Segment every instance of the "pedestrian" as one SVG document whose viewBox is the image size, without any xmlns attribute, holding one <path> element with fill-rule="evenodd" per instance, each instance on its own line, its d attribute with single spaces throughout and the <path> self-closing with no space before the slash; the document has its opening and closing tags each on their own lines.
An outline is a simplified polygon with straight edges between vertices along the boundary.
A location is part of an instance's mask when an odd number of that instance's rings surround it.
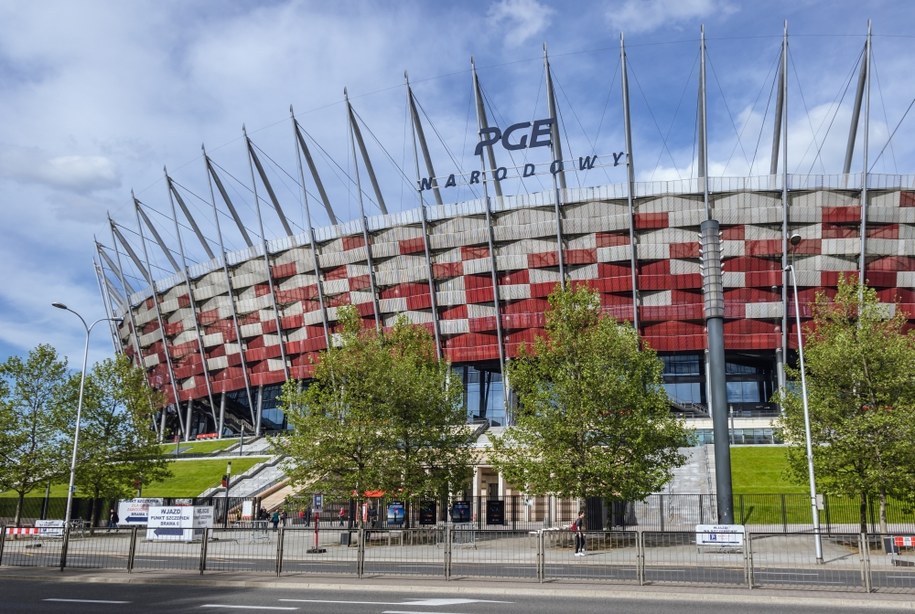
<svg viewBox="0 0 915 614">
<path fill-rule="evenodd" d="M 572 524 L 570 528 L 574 532 L 575 546 L 575 551 L 574 556 L 585 556 L 585 510 L 580 510 L 576 519 Z"/>
<path fill-rule="evenodd" d="M 346 517 L 346 512 L 345 510 L 342 506 L 339 511 L 338 518 L 339 516 L 339 526 L 344 526 L 344 524 Z"/>
<path fill-rule="evenodd" d="M 107 528 L 107 532 L 110 532 L 113 527 L 117 533 L 118 529 L 119 517 L 117 512 L 114 508 L 110 508 Z"/>
<path fill-rule="evenodd" d="M 278 526 L 280 521 L 280 512 L 277 510 L 275 510 L 272 515 L 271 520 L 273 526 L 273 530 L 276 531 L 278 530 Z"/>
<path fill-rule="evenodd" d="M 309 506 L 308 508 L 304 510 L 304 522 L 305 526 L 310 526 L 311 521 L 312 517 L 312 510 Z"/>
<path fill-rule="evenodd" d="M 283 509 L 280 515 L 280 519 L 283 527 L 284 526 L 285 527 L 287 523 L 288 516 L 287 511 Z"/>
</svg>

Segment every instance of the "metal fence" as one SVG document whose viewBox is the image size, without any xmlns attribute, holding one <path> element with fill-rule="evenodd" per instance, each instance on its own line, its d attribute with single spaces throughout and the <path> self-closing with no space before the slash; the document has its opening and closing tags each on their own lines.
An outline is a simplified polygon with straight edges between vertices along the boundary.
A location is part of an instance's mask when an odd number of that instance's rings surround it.
<svg viewBox="0 0 915 614">
<path fill-rule="evenodd" d="M 604 506 L 606 512 L 602 519 L 590 514 L 592 526 L 618 530 L 669 531 L 691 531 L 696 525 L 715 522 L 717 501 L 714 494 L 654 494 L 639 502 L 613 502 Z M 550 497 L 527 498 L 520 496 L 497 497 L 469 497 L 463 502 L 468 516 L 460 521 L 477 529 L 524 531 L 566 527 L 576 517 L 579 507 L 577 501 Z M 796 532 L 810 529 L 810 500 L 808 494 L 742 494 L 733 496 L 735 523 L 746 525 L 757 532 Z M 367 525 L 372 528 L 396 530 L 402 527 L 432 527 L 458 521 L 453 515 L 455 501 L 402 501 L 404 515 L 389 523 L 387 512 L 392 500 L 378 497 L 369 501 L 365 510 Z M 825 533 L 858 533 L 860 524 L 860 501 L 854 499 L 824 495 L 820 515 L 821 530 Z M 214 506 L 214 518 L 225 527 L 227 506 L 230 524 L 240 512 L 243 501 L 251 501 L 255 512 L 261 508 L 259 498 L 213 496 L 193 498 L 163 498 L 163 505 Z M 20 523 L 23 527 L 33 525 L 35 520 L 64 517 L 66 498 L 25 498 Z M 319 518 L 322 524 L 353 530 L 364 510 L 351 501 L 326 501 Z M 107 509 L 116 506 L 116 501 L 77 499 L 73 503 L 72 517 L 86 519 L 93 527 L 104 527 L 107 522 Z M 887 506 L 888 530 L 901 533 L 915 532 L 915 509 L 890 499 Z M 297 526 L 311 526 L 313 519 L 309 498 L 289 498 L 281 506 L 289 515 L 288 523 Z M 16 502 L 15 498 L 0 498 L 0 524 L 13 524 Z M 877 505 L 870 501 L 866 511 L 868 532 L 880 532 Z"/>
<path fill-rule="evenodd" d="M 161 541 L 139 528 L 117 531 L 83 532 L 67 529 L 57 536 L 3 526 L 0 532 L 0 566 L 119 570 L 131 573 L 166 570 L 195 573 L 224 572 L 286 576 L 354 575 L 527 580 L 531 581 L 598 582 L 639 585 L 677 585 L 915 593 L 915 538 L 910 534 L 822 534 L 818 537 L 810 532 L 765 532 L 740 534 L 740 542 L 705 545 L 697 531 L 588 531 L 584 556 L 573 556 L 573 536 L 568 530 L 479 530 L 472 524 L 446 524 L 415 529 L 348 529 L 326 523 L 318 529 L 295 526 L 277 528 L 259 522 L 247 528 L 203 529 L 198 539 L 187 541 Z"/>
</svg>

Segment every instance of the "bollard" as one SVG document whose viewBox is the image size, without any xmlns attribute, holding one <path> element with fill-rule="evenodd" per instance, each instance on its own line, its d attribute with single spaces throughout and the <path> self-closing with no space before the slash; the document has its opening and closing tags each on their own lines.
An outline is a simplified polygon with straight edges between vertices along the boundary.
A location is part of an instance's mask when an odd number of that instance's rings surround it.
<svg viewBox="0 0 915 614">
<path fill-rule="evenodd" d="M 204 528 L 202 541 L 201 548 L 199 570 L 202 576 L 206 568 L 207 551 L 207 547 L 211 528 Z"/>
<path fill-rule="evenodd" d="M 641 587 L 645 585 L 645 561 L 644 538 L 643 530 L 638 530 L 636 534 L 637 544 L 637 575 L 638 583 Z"/>
<path fill-rule="evenodd" d="M 745 578 L 748 589 L 752 589 L 754 585 L 753 576 L 753 556 L 751 544 L 752 539 L 749 530 L 745 529 L 744 542 L 745 572 Z"/>
<path fill-rule="evenodd" d="M 869 541 L 866 533 L 859 533 L 859 552 L 861 556 L 861 571 L 864 588 L 867 593 L 873 592 L 869 550 Z"/>
<path fill-rule="evenodd" d="M 545 579 L 545 540 L 543 530 L 537 532 L 537 576 L 540 583 L 543 583 Z"/>
<path fill-rule="evenodd" d="M 63 572 L 65 568 L 66 564 L 67 553 L 71 528 L 69 522 L 64 528 L 61 548 L 60 571 Z"/>
<path fill-rule="evenodd" d="M 445 530 L 444 549 L 444 574 L 446 580 L 450 580 L 451 574 L 451 567 L 452 559 L 451 555 L 452 545 L 452 526 L 448 525 Z"/>
<path fill-rule="evenodd" d="M 357 532 L 357 577 L 361 578 L 363 577 L 364 569 L 365 549 L 366 533 L 364 527 L 360 527 Z"/>
<path fill-rule="evenodd" d="M 137 539 L 139 529 L 138 525 L 131 528 L 131 536 L 127 564 L 127 572 L 131 573 L 134 567 L 135 562 Z"/>
<path fill-rule="evenodd" d="M 275 571 L 277 577 L 281 576 L 284 556 L 284 540 L 285 526 L 280 526 L 277 543 Z"/>
</svg>

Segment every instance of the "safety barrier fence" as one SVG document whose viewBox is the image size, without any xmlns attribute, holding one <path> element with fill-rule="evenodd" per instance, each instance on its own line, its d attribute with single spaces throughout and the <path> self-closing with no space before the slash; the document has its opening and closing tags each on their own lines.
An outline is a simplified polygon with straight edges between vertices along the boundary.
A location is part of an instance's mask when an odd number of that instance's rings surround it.
<svg viewBox="0 0 915 614">
<path fill-rule="evenodd" d="M 26 534 L 4 526 L 0 532 L 0 566 L 119 570 L 134 573 L 162 570 L 204 574 L 225 572 L 293 576 L 343 575 L 370 576 L 423 576 L 450 579 L 465 578 L 618 583 L 637 585 L 685 585 L 915 593 L 915 539 L 912 535 L 844 534 L 782 533 L 708 533 L 693 531 L 615 531 L 587 532 L 584 555 L 573 555 L 573 534 L 566 530 L 478 530 L 471 524 L 388 530 L 282 527 L 277 530 L 260 523 L 253 528 L 199 529 L 192 540 L 160 540 L 144 529 L 86 532 L 67 528 L 56 534 Z"/>
</svg>

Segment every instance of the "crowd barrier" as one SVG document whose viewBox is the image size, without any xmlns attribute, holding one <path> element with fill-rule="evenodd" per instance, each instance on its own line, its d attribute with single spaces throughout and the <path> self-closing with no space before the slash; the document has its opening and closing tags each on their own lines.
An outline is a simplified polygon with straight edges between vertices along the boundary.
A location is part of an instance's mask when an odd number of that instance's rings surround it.
<svg viewBox="0 0 915 614">
<path fill-rule="evenodd" d="M 573 534 L 563 529 L 524 531 L 476 528 L 472 525 L 449 524 L 411 529 L 371 529 L 280 527 L 211 528 L 201 530 L 198 538 L 190 541 L 163 541 L 139 527 L 117 531 L 78 532 L 67 528 L 62 536 L 54 539 L 0 530 L 0 567 L 38 567 L 109 570 L 133 573 L 172 571 L 199 573 L 273 574 L 279 576 L 421 576 L 445 578 L 507 579 L 537 582 L 602 582 L 638 585 L 738 586 L 750 589 L 785 588 L 812 590 L 915 593 L 915 540 L 912 535 L 836 533 L 816 535 L 810 532 L 742 532 L 733 540 L 694 531 L 587 531 L 584 556 L 573 556 Z"/>
</svg>

